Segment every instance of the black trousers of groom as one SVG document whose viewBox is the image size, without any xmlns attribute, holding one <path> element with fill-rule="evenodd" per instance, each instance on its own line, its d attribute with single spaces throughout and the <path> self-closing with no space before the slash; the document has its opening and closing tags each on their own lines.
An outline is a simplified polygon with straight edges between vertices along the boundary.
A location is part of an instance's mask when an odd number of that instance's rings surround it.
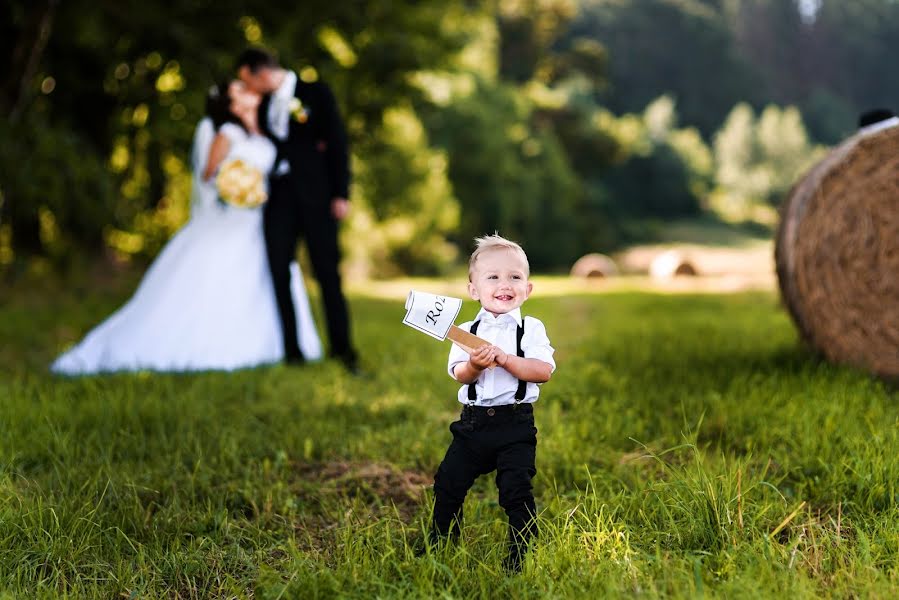
<svg viewBox="0 0 899 600">
<path fill-rule="evenodd" d="M 269 200 L 264 207 L 263 219 L 266 247 L 284 339 L 285 358 L 289 360 L 302 356 L 298 344 L 296 314 L 290 288 L 290 264 L 295 258 L 298 239 L 305 239 L 314 275 L 320 286 L 325 308 L 331 355 L 346 359 L 355 357 L 350 338 L 347 304 L 341 288 L 339 269 L 340 254 L 338 240 L 338 223 L 331 213 L 330 202 L 312 202 L 298 198 L 289 176 L 271 178 Z"/>
</svg>

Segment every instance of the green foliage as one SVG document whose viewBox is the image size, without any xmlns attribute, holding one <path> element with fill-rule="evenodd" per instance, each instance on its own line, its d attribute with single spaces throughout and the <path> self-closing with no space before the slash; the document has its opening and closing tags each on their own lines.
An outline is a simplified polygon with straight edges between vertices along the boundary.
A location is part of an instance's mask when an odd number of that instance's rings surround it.
<svg viewBox="0 0 899 600">
<path fill-rule="evenodd" d="M 502 79 L 516 83 L 525 83 L 535 77 L 546 82 L 566 74 L 572 66 L 577 74 L 586 73 L 595 68 L 604 68 L 601 46 L 598 52 L 584 46 L 580 48 L 566 48 L 558 46 L 559 38 L 577 11 L 577 2 L 573 0 L 525 0 L 513 2 L 498 2 L 496 21 L 500 36 L 499 47 L 499 74 Z M 594 71 L 591 75 L 598 77 L 605 76 L 601 71 Z"/>
<path fill-rule="evenodd" d="M 824 144 L 835 145 L 854 132 L 856 128 L 859 115 L 852 107 L 847 100 L 825 90 L 816 90 L 801 106 L 801 111 L 809 132 L 810 139 L 817 140 Z M 875 106 L 872 104 L 866 104 L 869 108 Z"/>
<path fill-rule="evenodd" d="M 780 108 L 772 105 L 767 107 L 757 119 L 752 109 L 745 103 L 734 108 L 714 141 L 717 183 L 719 187 L 713 200 L 714 207 L 723 214 L 735 218 L 748 218 L 755 206 L 779 205 L 798 177 L 824 154 L 824 149 L 812 145 L 809 141 L 798 110 L 794 107 Z"/>
<path fill-rule="evenodd" d="M 65 203 L 66 209 L 50 208 L 67 246 L 99 247 L 103 239 L 124 255 L 152 256 L 186 217 L 186 183 L 182 174 L 194 127 L 202 115 L 205 92 L 214 81 L 231 76 L 235 56 L 249 44 L 269 44 L 278 49 L 283 63 L 309 77 L 325 77 L 342 102 L 353 143 L 363 146 L 380 122 L 382 113 L 415 93 L 408 74 L 427 67 L 439 67 L 464 44 L 464 35 L 442 28 L 443 19 L 466 10 L 464 2 L 400 2 L 378 3 L 310 1 L 296 7 L 273 3 L 258 6 L 248 15 L 244 3 L 229 0 L 168 5 L 130 1 L 101 6 L 83 1 L 4 6 L 2 45 L 14 58 L 9 76 L 0 81 L 0 114 L 4 138 L 19 139 L 3 150 L 3 172 L 17 173 L 2 182 L 5 201 L 2 226 L 14 252 L 57 256 L 62 254 L 42 243 L 38 235 L 40 206 Z M 18 173 L 33 171 L 62 172 L 53 182 L 39 173 Z M 36 163 L 22 168 L 21 161 Z"/>
<path fill-rule="evenodd" d="M 26 119 L 15 124 L 0 120 L 0 137 L 4 140 L 0 147 L 0 193 L 5 201 L 0 201 L 0 224 L 6 224 L 15 235 L 15 250 L 26 252 L 42 251 L 57 260 L 64 261 L 80 241 L 95 249 L 103 247 L 101 233 L 114 211 L 113 195 L 104 158 L 98 154 L 91 142 L 75 132 L 43 121 L 37 114 Z M 14 259 L 11 255 L 5 263 Z"/>
<path fill-rule="evenodd" d="M 457 260 L 457 248 L 446 241 L 446 237 L 456 230 L 459 219 L 459 207 L 448 179 L 447 159 L 444 153 L 429 146 L 427 135 L 415 112 L 409 108 L 396 108 L 385 111 L 383 125 L 370 141 L 358 150 L 357 169 L 354 207 L 344 246 L 349 249 L 352 268 L 357 274 L 380 277 L 402 274 L 432 275 L 442 273 Z"/>
<path fill-rule="evenodd" d="M 833 144 L 852 132 L 859 112 L 878 106 L 897 108 L 899 86 L 892 74 L 888 49 L 899 41 L 899 4 L 891 0 L 861 0 L 857 2 L 774 0 L 585 0 L 563 39 L 573 36 L 599 39 L 608 51 L 610 84 L 601 94 L 602 103 L 617 113 L 638 111 L 661 93 L 675 96 L 684 124 L 697 127 L 709 140 L 735 104 L 745 102 L 759 112 L 767 104 L 801 106 L 811 137 L 817 143 Z"/>
<path fill-rule="evenodd" d="M 757 75 L 737 52 L 729 22 L 721 8 L 700 0 L 584 0 L 581 11 L 567 35 L 600 39 L 608 51 L 609 65 L 608 79 L 612 82 L 600 95 L 601 102 L 616 113 L 638 112 L 662 94 L 670 94 L 676 101 L 683 123 L 698 128 L 706 139 L 717 129 L 732 106 L 740 100 L 757 101 L 759 88 Z"/>
<path fill-rule="evenodd" d="M 189 190 L 185 158 L 208 84 L 231 75 L 233 57 L 248 44 L 276 47 L 284 65 L 331 84 L 345 114 L 352 145 L 358 210 L 344 237 L 354 272 L 378 275 L 442 273 L 475 236 L 496 229 L 518 238 L 531 250 L 536 268 L 566 269 L 578 255 L 652 237 L 660 219 L 695 215 L 708 208 L 729 218 L 773 221 L 772 208 L 807 166 L 820 156 L 819 142 L 835 143 L 853 131 L 857 113 L 874 106 L 895 107 L 899 92 L 886 49 L 898 44 L 899 4 L 891 0 L 807 3 L 790 0 L 614 0 L 414 1 L 265 3 L 248 10 L 244 2 L 202 0 L 175 5 L 129 0 L 113 3 L 66 2 L 6 3 L 0 10 L 0 49 L 12 59 L 0 82 L 0 133 L 7 142 L 0 151 L 0 270 L 38 256 L 65 267 L 81 252 L 96 253 L 110 248 L 121 257 L 151 258 L 188 216 Z"/>
<path fill-rule="evenodd" d="M 752 104 L 758 111 L 764 103 L 801 106 L 811 135 L 816 142 L 835 143 L 843 136 L 852 132 L 861 111 L 876 107 L 896 108 L 899 97 L 899 86 L 892 74 L 891 58 L 887 49 L 899 42 L 899 4 L 891 0 L 861 0 L 854 2 L 823 1 L 802 3 L 789 0 L 740 0 L 738 13 L 732 21 L 740 54 L 746 57 L 765 81 L 764 101 Z M 815 7 L 815 12 L 800 13 L 799 7 Z"/>
<path fill-rule="evenodd" d="M 412 551 L 426 527 L 431 499 L 427 487 L 449 441 L 447 425 L 458 413 L 455 384 L 445 375 L 446 346 L 397 323 L 397 303 L 352 297 L 355 330 L 374 377 L 350 379 L 337 364 L 184 375 L 129 374 L 75 379 L 53 378 L 45 370 L 53 355 L 119 306 L 129 289 L 19 289 L 0 310 L 0 537 L 0 589 L 12 597 L 242 597 L 277 598 L 495 596 L 527 598 L 642 597 L 895 597 L 899 586 L 894 567 L 899 557 L 895 482 L 899 476 L 899 410 L 893 392 L 864 373 L 820 363 L 800 350 L 793 326 L 770 293 L 713 296 L 630 293 L 547 297 L 558 281 L 544 279 L 524 309 L 546 323 L 560 365 L 536 406 L 539 472 L 534 480 L 542 532 L 520 577 L 505 577 L 499 569 L 507 534 L 491 476 L 480 478 L 466 500 L 463 542 L 416 558 Z"/>
<path fill-rule="evenodd" d="M 710 184 L 711 155 L 695 129 L 676 129 L 677 117 L 673 100 L 669 97 L 661 97 L 648 105 L 642 115 L 634 118 L 623 117 L 621 123 L 615 123 L 615 118 L 607 114 L 603 117 L 612 131 L 617 131 L 626 154 L 620 166 L 610 171 L 605 181 L 611 195 L 616 198 L 616 215 L 635 217 L 673 217 L 694 216 L 700 212 L 700 205 Z"/>
<path fill-rule="evenodd" d="M 449 159 L 449 176 L 460 205 L 460 224 L 454 239 L 467 249 L 473 237 L 495 231 L 525 244 L 532 265 L 536 268 L 565 264 L 577 257 L 578 243 L 567 230 L 575 217 L 574 208 L 578 192 L 578 183 L 552 131 L 538 126 L 532 118 L 533 106 L 511 86 L 478 80 L 472 92 L 440 110 L 431 112 L 427 117 L 435 141 L 445 148 Z"/>
</svg>

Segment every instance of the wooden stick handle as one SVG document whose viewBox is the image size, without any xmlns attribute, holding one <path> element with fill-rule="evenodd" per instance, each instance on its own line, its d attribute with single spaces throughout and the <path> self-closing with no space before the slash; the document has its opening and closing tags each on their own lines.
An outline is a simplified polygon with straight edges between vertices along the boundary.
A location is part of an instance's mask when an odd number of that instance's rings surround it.
<svg viewBox="0 0 899 600">
<path fill-rule="evenodd" d="M 489 342 L 454 325 L 452 325 L 448 331 L 447 338 L 454 342 L 458 346 L 470 354 L 476 349 L 489 344 Z M 489 368 L 493 368 L 497 365 L 495 361 Z"/>
</svg>

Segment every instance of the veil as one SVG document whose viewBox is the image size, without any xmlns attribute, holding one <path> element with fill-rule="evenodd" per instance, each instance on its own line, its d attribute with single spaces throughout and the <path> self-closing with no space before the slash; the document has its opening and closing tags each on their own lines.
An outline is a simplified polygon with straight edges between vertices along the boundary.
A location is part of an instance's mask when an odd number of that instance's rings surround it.
<svg viewBox="0 0 899 600">
<path fill-rule="evenodd" d="M 214 181 L 203 181 L 202 174 L 209 155 L 209 151 L 216 132 L 211 118 L 205 116 L 199 123 L 195 131 L 193 146 L 191 153 L 192 185 L 191 200 L 191 218 L 196 218 L 215 206 L 217 193 L 215 188 Z"/>
</svg>

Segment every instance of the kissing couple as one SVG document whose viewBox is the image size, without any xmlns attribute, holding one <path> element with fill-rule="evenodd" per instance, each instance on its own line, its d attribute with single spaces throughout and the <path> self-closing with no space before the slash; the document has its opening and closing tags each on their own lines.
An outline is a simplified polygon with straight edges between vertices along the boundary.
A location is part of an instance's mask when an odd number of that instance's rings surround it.
<svg viewBox="0 0 899 600">
<path fill-rule="evenodd" d="M 234 79 L 212 86 L 206 100 L 206 113 L 196 128 L 191 156 L 192 182 L 190 220 L 169 241 L 151 265 L 131 299 L 52 364 L 53 372 L 69 375 L 146 370 L 172 372 L 240 369 L 282 361 L 295 366 L 322 357 L 322 348 L 296 256 L 297 242 L 303 238 L 324 304 L 331 356 L 340 361 L 351 374 L 359 374 L 359 358 L 351 342 L 349 317 L 339 272 L 338 224 L 349 213 L 349 153 L 345 127 L 330 87 L 320 80 L 305 82 L 264 49 L 250 48 L 237 57 Z M 250 206 L 228 203 L 221 187 L 222 175 L 237 164 L 256 173 L 265 203 Z"/>
</svg>

